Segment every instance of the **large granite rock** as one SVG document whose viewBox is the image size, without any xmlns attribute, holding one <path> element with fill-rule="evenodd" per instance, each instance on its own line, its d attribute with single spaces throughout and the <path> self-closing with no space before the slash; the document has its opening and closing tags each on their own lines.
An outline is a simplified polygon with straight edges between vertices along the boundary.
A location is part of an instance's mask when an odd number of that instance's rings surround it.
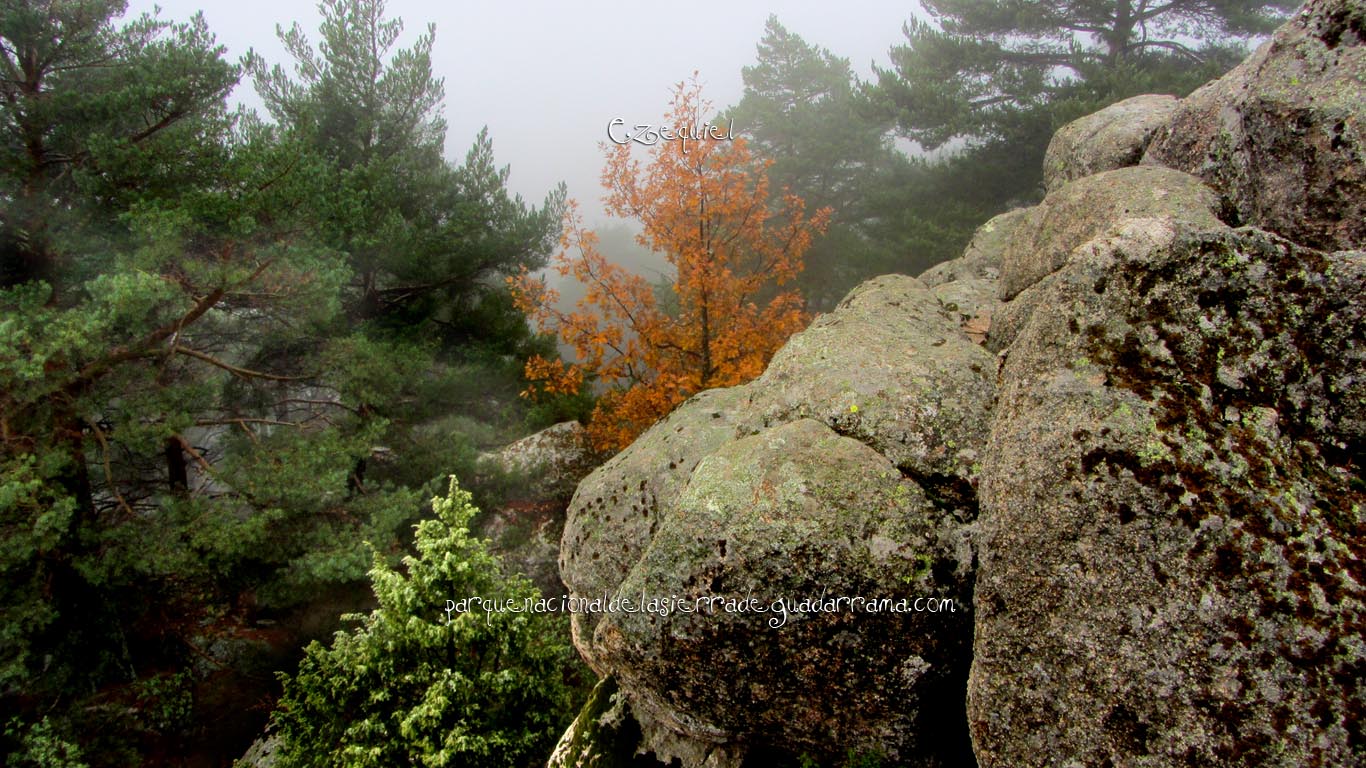
<svg viewBox="0 0 1366 768">
<path fill-rule="evenodd" d="M 1185 170 L 1199 176 L 1232 202 L 1242 222 L 1273 231 L 1306 245 L 1328 249 L 1359 248 L 1366 244 L 1366 84 L 1366 5 L 1359 0 L 1312 0 L 1251 57 L 1228 74 L 1191 94 L 1148 146 L 1143 162 Z"/>
<path fill-rule="evenodd" d="M 925 271 L 919 278 L 931 291 L 946 314 L 955 319 L 971 340 L 979 344 L 984 343 L 995 314 L 1002 308 L 1003 303 L 998 297 L 1000 270 L 1005 247 L 1016 228 L 1029 217 L 1029 209 L 1020 208 L 996 216 L 977 229 L 961 257 L 937 265 Z"/>
<path fill-rule="evenodd" d="M 1029 210 L 1025 220 L 1014 228 L 1004 250 L 998 293 L 1001 299 L 1007 300 L 1065 264 L 1073 249 L 1103 233 L 1118 222 L 1128 218 L 1165 217 L 1196 226 L 1216 229 L 1223 226 L 1219 218 L 1220 203 L 1218 197 L 1198 179 L 1186 173 L 1158 167 L 1132 167 L 1103 172 L 1068 183 L 1045 197 L 1041 204 Z"/>
<path fill-rule="evenodd" d="M 623 613 L 579 613 L 573 617 L 575 644 L 596 670 L 619 680 L 643 732 L 642 749 L 687 765 L 731 765 L 757 755 L 844 757 L 849 748 L 899 755 L 913 765 L 953 764 L 969 751 L 960 702 L 970 636 L 971 521 L 977 511 L 972 486 L 980 468 L 974 448 L 986 440 L 997 360 L 967 338 L 929 289 L 913 278 L 890 276 L 867 282 L 779 351 L 764 375 L 744 387 L 710 391 L 693 398 L 582 482 L 574 499 L 561 548 L 561 574 L 575 597 L 759 596 L 761 604 L 820 595 L 890 599 L 949 598 L 957 613 L 869 614 L 842 608 L 768 627 L 769 613 L 658 616 Z M 931 741 L 916 735 L 929 726 L 940 735 Z"/>
<path fill-rule="evenodd" d="M 736 416 L 745 396 L 745 387 L 704 391 L 696 395 L 591 474 L 579 486 L 569 506 L 560 549 L 560 576 L 573 597 L 597 597 L 614 594 L 657 530 L 659 512 L 682 492 L 699 460 L 734 437 Z M 590 639 L 600 615 L 595 613 L 574 613 L 570 622 L 576 647 L 599 674 L 605 674 Z"/>
<path fill-rule="evenodd" d="M 1170 95 L 1140 95 L 1116 103 L 1064 126 L 1055 133 L 1046 150 L 1043 169 L 1044 184 L 1047 192 L 1055 191 L 1068 182 L 1104 171 L 1138 165 L 1153 134 L 1170 119 L 1180 100 Z"/>
<path fill-rule="evenodd" d="M 969 715 L 977 759 L 982 766 L 1106 765 L 1157 766 L 1350 765 L 1366 759 L 1362 709 L 1366 704 L 1366 570 L 1361 559 L 1366 498 L 1356 462 L 1362 454 L 1363 338 L 1366 334 L 1366 265 L 1359 254 L 1320 254 L 1258 230 L 1190 231 L 1163 219 L 1129 223 L 1080 249 L 1069 265 L 1038 287 L 1044 295 L 1010 347 L 981 485 L 981 553 Z"/>
<path fill-rule="evenodd" d="M 975 344 L 958 327 L 958 317 L 945 311 L 936 296 L 914 277 L 886 276 L 869 280 L 850 293 L 833 313 L 817 318 L 808 329 L 794 336 L 774 357 L 764 374 L 748 387 L 744 413 L 735 418 L 741 433 L 755 433 L 767 427 L 801 418 L 813 418 L 876 449 L 904 471 L 927 482 L 961 485 L 972 481 L 978 456 L 975 450 L 987 433 L 995 362 L 991 355 Z"/>
<path fill-rule="evenodd" d="M 697 598 L 735 601 L 749 607 L 733 612 L 716 602 L 697 612 L 612 614 L 596 628 L 596 655 L 633 695 L 636 717 L 687 737 L 687 751 L 671 752 L 677 739 L 649 745 L 662 758 L 697 764 L 719 749 L 738 760 L 748 753 L 773 751 L 831 761 L 851 750 L 927 764 L 947 747 L 955 747 L 935 725 L 948 702 L 961 696 L 971 625 L 962 575 L 971 569 L 960 521 L 934 505 L 882 455 L 814 420 L 802 419 L 726 445 L 701 461 L 682 495 L 661 513 L 659 531 L 619 589 L 620 596 L 679 596 L 695 607 Z M 888 603 L 875 611 L 837 600 L 857 598 Z M 934 600 L 939 612 L 911 610 L 918 599 L 924 607 Z M 810 597 L 827 601 L 812 608 L 797 605 Z M 890 606 L 904 601 L 907 612 L 895 613 Z"/>
<path fill-rule="evenodd" d="M 609 676 L 599 681 L 579 713 L 558 742 L 547 763 L 547 768 L 663 768 L 652 753 L 641 751 L 642 731 L 631 710 L 631 705 L 613 677 Z"/>
<path fill-rule="evenodd" d="M 515 476 L 523 480 L 510 492 L 514 498 L 525 499 L 567 500 L 572 496 L 578 485 L 604 458 L 591 448 L 585 428 L 577 420 L 556 424 L 514 442 L 497 451 L 480 456 L 480 468 L 486 471 L 496 471 Z"/>
<path fill-rule="evenodd" d="M 771 610 L 576 614 L 574 642 L 596 670 L 621 684 L 567 735 L 557 765 L 587 765 L 607 753 L 695 768 L 804 762 L 839 765 L 860 754 L 910 766 L 1366 766 L 1366 480 L 1366 254 L 1360 251 L 1362 224 L 1361 110 L 1363 13 L 1360 0 L 1315 0 L 1245 66 L 1184 102 L 1152 133 L 1171 101 L 1144 97 L 1067 127 L 1053 144 L 1048 195 L 1039 206 L 1002 215 L 979 230 L 965 256 L 912 277 L 875 278 L 790 341 L 755 382 L 695 397 L 580 484 L 561 545 L 561 569 L 573 594 L 584 597 L 773 600 L 820 595 L 945 598 L 960 612 L 894 614 L 808 610 L 770 628 Z"/>
</svg>

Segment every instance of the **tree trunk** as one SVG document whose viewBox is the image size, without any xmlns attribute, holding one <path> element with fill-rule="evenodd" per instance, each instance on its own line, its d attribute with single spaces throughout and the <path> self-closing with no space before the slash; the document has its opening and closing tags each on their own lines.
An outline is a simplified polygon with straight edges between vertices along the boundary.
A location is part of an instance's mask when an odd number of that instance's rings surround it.
<svg viewBox="0 0 1366 768">
<path fill-rule="evenodd" d="M 182 494 L 188 492 L 188 469 L 184 454 L 179 439 L 173 436 L 165 440 L 164 453 L 166 461 L 169 486 L 173 493 Z"/>
</svg>

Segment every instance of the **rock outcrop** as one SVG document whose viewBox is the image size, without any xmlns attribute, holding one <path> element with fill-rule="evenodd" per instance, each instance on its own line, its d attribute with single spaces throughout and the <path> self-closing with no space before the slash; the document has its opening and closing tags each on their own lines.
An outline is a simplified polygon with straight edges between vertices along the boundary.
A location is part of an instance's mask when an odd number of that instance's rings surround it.
<svg viewBox="0 0 1366 768">
<path fill-rule="evenodd" d="M 481 455 L 481 466 L 519 477 L 520 481 L 512 496 L 521 499 L 570 499 L 581 481 L 604 460 L 591 447 L 584 427 L 576 420 L 556 424 L 514 442 L 497 451 Z"/>
<path fill-rule="evenodd" d="M 733 609 L 603 612 L 573 616 L 575 646 L 618 690 L 567 733 L 557 765 L 604 764 L 573 757 L 612 753 L 692 767 L 791 762 L 841 763 L 860 754 L 907 766 L 1314 766 L 1366 764 L 1366 478 L 1366 236 L 1361 153 L 1364 12 L 1358 0 L 1314 0 L 1246 64 L 1180 103 L 1168 97 L 1135 98 L 1061 129 L 1050 150 L 1046 199 L 983 225 L 964 256 L 915 278 L 888 276 L 868 281 L 786 345 L 753 383 L 697 395 L 578 486 L 561 546 L 561 573 L 575 596 L 729 601 Z M 821 596 L 942 601 L 956 611 L 863 612 L 846 603 L 809 602 L 776 624 L 775 604 Z M 629 734 L 625 742 L 591 745 L 596 732 Z"/>
<path fill-rule="evenodd" d="M 751 434 L 800 418 L 813 418 L 876 449 L 907 475 L 933 482 L 960 484 L 973 480 L 976 450 L 987 433 L 989 405 L 993 395 L 994 359 L 961 331 L 957 313 L 946 311 L 933 292 L 917 279 L 901 276 L 882 276 L 855 288 L 832 313 L 817 318 L 806 331 L 796 335 L 775 355 L 764 374 L 746 388 L 746 398 L 735 420 L 739 434 Z"/>
<path fill-rule="evenodd" d="M 584 427 L 577 422 L 561 422 L 480 457 L 479 468 L 494 483 L 501 476 L 508 489 L 500 506 L 485 511 L 476 522 L 474 533 L 489 540 L 493 552 L 499 556 L 506 570 L 528 577 L 547 598 L 557 599 L 564 592 L 558 568 L 558 554 L 566 517 L 566 507 L 578 485 L 604 458 L 591 448 Z"/>
<path fill-rule="evenodd" d="M 1349 765 L 1361 760 L 1359 708 L 1366 699 L 1361 638 L 1366 625 L 1361 552 L 1363 494 L 1347 457 L 1361 448 L 1350 405 L 1366 396 L 1361 376 L 1366 276 L 1359 254 L 1321 254 L 1259 230 L 1189 231 L 1164 219 L 1133 220 L 1078 250 L 1065 268 L 1040 284 L 1039 306 L 1010 346 L 981 484 L 980 566 L 976 580 L 976 633 L 969 710 L 978 761 L 985 766 L 1046 766 L 1065 755 L 1080 765 Z"/>
<path fill-rule="evenodd" d="M 1221 78 L 1192 93 L 1152 140 L 1142 163 L 1178 168 L 1201 177 L 1231 202 L 1242 223 L 1268 229 L 1304 245 L 1331 250 L 1358 247 L 1366 240 L 1366 31 L 1366 5 L 1359 0 L 1312 0 L 1254 55 Z"/>
<path fill-rule="evenodd" d="M 1043 168 L 1043 176 L 1046 192 L 1052 192 L 1068 182 L 1100 172 L 1137 165 L 1154 134 L 1167 123 L 1179 104 L 1178 98 L 1164 95 L 1141 95 L 1115 103 L 1095 113 L 1068 124 L 1055 133 L 1046 150 Z"/>
<path fill-rule="evenodd" d="M 700 460 L 734 436 L 734 416 L 744 396 L 743 387 L 700 392 L 585 479 L 579 487 L 570 504 L 559 555 L 560 575 L 573 596 L 594 597 L 613 596 L 658 530 L 660 516 L 674 504 Z M 602 673 L 591 638 L 601 616 L 594 613 L 574 613 L 571 625 L 575 644 L 590 665 Z"/>
<path fill-rule="evenodd" d="M 557 744 L 547 764 L 547 768 L 657 768 L 659 763 L 652 753 L 637 754 L 642 738 L 640 727 L 632 712 L 630 703 L 613 677 L 607 676 L 597 683 L 581 711 Z"/>
<path fill-rule="evenodd" d="M 842 759 L 850 749 L 931 765 L 951 764 L 968 751 L 965 722 L 942 702 L 962 700 L 970 641 L 970 524 L 975 514 L 972 486 L 980 466 L 972 446 L 986 442 L 995 359 L 968 338 L 925 285 L 912 277 L 890 276 L 868 282 L 782 349 L 762 377 L 742 387 L 708 391 L 690 400 L 582 482 L 572 502 L 561 552 L 562 575 L 573 596 L 676 599 L 694 607 L 709 599 L 706 612 L 577 613 L 572 617 L 576 646 L 597 671 L 620 681 L 643 733 L 642 750 L 689 765 L 737 765 L 749 755 Z M 830 691 L 834 698 L 806 696 L 812 690 Z"/>
<path fill-rule="evenodd" d="M 1067 183 L 1045 197 L 1039 205 L 1029 209 L 1007 241 L 1003 252 L 998 296 L 1007 301 L 1045 276 L 1064 265 L 1076 247 L 1102 234 L 1124 219 L 1150 217 L 1168 217 L 1201 228 L 1217 228 L 1223 225 L 1219 217 L 1220 202 L 1218 196 L 1194 176 L 1167 168 L 1151 167 L 1131 167 L 1102 172 Z"/>
<path fill-rule="evenodd" d="M 645 612 L 608 615 L 593 637 L 597 660 L 617 674 L 623 687 L 633 692 L 636 717 L 720 749 L 766 747 L 826 758 L 854 752 L 933 753 L 941 736 L 924 737 L 924 716 L 966 677 L 969 594 L 952 574 L 960 568 L 961 522 L 935 507 L 923 490 L 876 451 L 811 419 L 802 419 L 729 443 L 705 458 L 618 591 L 624 595 L 679 596 L 689 601 L 714 597 L 753 602 L 734 612 L 719 603 L 701 611 L 660 616 Z M 856 596 L 872 601 L 934 600 L 949 605 L 945 612 L 895 613 L 889 608 L 871 612 L 835 601 Z M 804 609 L 799 603 L 812 598 L 827 603 Z"/>
</svg>

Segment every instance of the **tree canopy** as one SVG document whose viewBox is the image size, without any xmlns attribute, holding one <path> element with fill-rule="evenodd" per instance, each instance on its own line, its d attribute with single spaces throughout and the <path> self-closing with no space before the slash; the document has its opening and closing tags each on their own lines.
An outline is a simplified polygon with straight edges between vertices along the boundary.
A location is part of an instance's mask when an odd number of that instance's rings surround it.
<svg viewBox="0 0 1366 768">
<path fill-rule="evenodd" d="M 830 225 L 805 255 L 806 268 L 795 280 L 813 309 L 829 309 L 862 278 L 907 268 L 906 253 L 879 223 L 881 213 L 875 206 L 877 193 L 906 161 L 893 147 L 889 134 L 891 120 L 871 116 L 859 105 L 859 84 L 847 61 L 787 30 L 775 16 L 769 16 L 757 52 L 756 63 L 741 70 L 745 88 L 742 100 L 724 113 L 751 142 L 754 154 L 772 161 L 767 171 L 771 198 L 778 205 L 787 192 L 801 196 L 809 207 L 831 209 Z"/>
<path fill-rule="evenodd" d="M 1082 100 L 1084 110 L 1139 93 L 1172 90 L 1184 93 L 1226 69 L 1241 57 L 1246 38 L 1269 33 L 1297 4 L 1288 0 L 1174 0 L 1165 3 L 1143 0 L 921 0 L 928 19 L 911 19 L 903 29 L 908 42 L 891 50 L 891 68 L 879 70 L 875 95 L 894 113 L 903 132 L 931 150 L 957 138 L 977 143 L 995 140 L 1010 141 L 1028 133 L 1031 115 L 1065 100 Z"/>
<path fill-rule="evenodd" d="M 511 313 L 500 277 L 545 265 L 563 210 L 563 187 L 548 196 L 542 208 L 531 208 L 505 191 L 508 170 L 496 167 L 489 133 L 481 132 L 460 167 L 443 161 L 447 127 L 440 113 L 445 85 L 431 74 L 431 54 L 436 32 L 430 25 L 409 48 L 394 51 L 404 27 L 399 19 L 386 19 L 381 0 L 323 0 L 318 51 L 297 24 L 279 35 L 294 63 L 291 71 L 250 55 L 247 66 L 270 113 L 324 163 L 321 220 L 327 244 L 347 254 L 352 276 L 347 298 L 354 317 L 461 341 L 479 337 L 482 329 L 463 321 L 470 314 L 488 314 L 493 307 Z"/>
<path fill-rule="evenodd" d="M 433 499 L 434 516 L 416 526 L 415 556 L 406 557 L 400 572 L 377 557 L 370 575 L 379 606 L 367 615 L 350 616 L 359 626 L 336 634 L 330 646 L 310 644 L 296 674 L 285 678 L 284 694 L 273 721 L 282 743 L 278 756 L 280 766 L 361 767 L 478 765 L 517 768 L 541 765 L 568 722 L 569 690 L 564 680 L 571 667 L 571 652 L 563 617 L 534 610 L 540 595 L 527 579 L 501 577 L 499 563 L 482 540 L 470 537 L 469 524 L 478 511 L 453 479 L 447 496 Z M 517 606 L 515 610 L 493 610 L 493 604 Z M 469 597 L 489 602 L 468 604 Z"/>
<path fill-rule="evenodd" d="M 245 68 L 263 79 L 276 122 L 226 107 L 226 96 L 244 70 L 228 61 L 199 16 L 178 25 L 149 14 L 125 20 L 123 2 L 5 2 L 0 7 L 0 405 L 0 708 L 6 712 L 0 754 L 35 754 L 54 744 L 92 766 L 146 763 L 158 748 L 210 739 L 195 693 L 209 681 L 194 666 L 217 663 L 208 649 L 251 643 L 260 622 L 274 622 L 331 589 L 362 584 L 373 552 L 397 561 L 434 477 L 472 472 L 477 454 L 523 429 L 526 411 L 515 407 L 524 359 L 539 349 L 499 276 L 544 263 L 559 227 L 558 192 L 539 210 L 510 195 L 485 133 L 461 164 L 445 161 L 440 82 L 430 76 L 430 31 L 412 49 L 391 52 L 399 28 L 377 0 L 325 4 L 322 49 L 309 54 L 298 31 L 290 38 L 308 76 L 285 78 L 253 56 Z"/>
<path fill-rule="evenodd" d="M 675 271 L 671 286 L 677 309 L 666 312 L 649 281 L 605 260 L 596 250 L 596 238 L 571 211 L 554 266 L 589 287 L 575 312 L 555 310 L 555 293 L 526 274 L 514 282 L 519 304 L 542 331 L 554 333 L 576 350 L 580 360 L 570 365 L 537 357 L 528 362 L 527 376 L 542 392 L 576 392 L 587 378 L 604 387 L 588 429 L 599 448 L 619 449 L 692 394 L 707 388 L 734 385 L 758 376 L 779 346 L 808 321 L 800 295 L 788 285 L 802 269 L 802 259 L 814 236 L 825 229 L 829 209 L 807 216 L 803 199 L 785 193 L 779 209 L 770 208 L 768 162 L 755 159 L 744 139 L 715 138 L 698 123 L 712 111 L 696 79 L 676 85 L 665 125 L 702 138 L 658 142 L 650 149 L 648 166 L 633 157 L 630 143 L 607 145 L 603 177 L 608 211 L 641 223 L 640 244 L 664 255 Z"/>
</svg>

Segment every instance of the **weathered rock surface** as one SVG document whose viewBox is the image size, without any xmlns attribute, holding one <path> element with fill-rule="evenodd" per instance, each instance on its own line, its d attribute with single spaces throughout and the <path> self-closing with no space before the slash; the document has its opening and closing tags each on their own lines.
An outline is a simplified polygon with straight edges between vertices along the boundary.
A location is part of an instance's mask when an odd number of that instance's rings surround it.
<svg viewBox="0 0 1366 768">
<path fill-rule="evenodd" d="M 497 451 L 480 456 L 479 469 L 488 474 L 500 473 L 514 479 L 502 504 L 480 516 L 475 529 L 476 534 L 490 541 L 493 552 L 498 555 L 507 571 L 527 576 L 546 597 L 557 598 L 564 592 L 558 569 L 559 546 L 566 517 L 566 506 L 580 481 L 605 459 L 590 448 L 584 427 L 577 422 L 562 422 L 516 441 Z"/>
<path fill-rule="evenodd" d="M 631 711 L 631 705 L 613 677 L 609 676 L 599 681 L 578 715 L 557 744 L 547 764 L 547 768 L 657 768 L 662 765 L 650 754 L 636 754 L 641 746 L 641 728 Z"/>
<path fill-rule="evenodd" d="M 801 418 L 813 418 L 872 447 L 913 477 L 951 484 L 971 483 L 977 458 L 975 450 L 987 433 L 995 362 L 991 355 L 975 344 L 958 327 L 958 317 L 945 312 L 935 295 L 914 277 L 886 276 L 869 280 L 850 293 L 833 313 L 817 318 L 807 330 L 793 337 L 774 357 L 764 374 L 749 386 L 744 411 L 736 420 L 740 432 L 754 434 L 765 428 Z"/>
<path fill-rule="evenodd" d="M 1001 299 L 1007 300 L 1065 264 L 1072 250 L 1127 218 L 1166 217 L 1188 224 L 1216 229 L 1223 226 L 1218 216 L 1220 202 L 1217 196 L 1198 179 L 1186 173 L 1158 167 L 1132 167 L 1102 172 L 1067 184 L 1047 195 L 1040 205 L 1029 209 L 1024 221 L 1014 228 L 1004 249 L 998 294 Z"/>
<path fill-rule="evenodd" d="M 1199 232 L 1147 219 L 1090 244 L 1045 285 L 1041 304 L 1011 344 L 981 486 L 981 561 L 976 583 L 977 618 L 968 710 L 978 762 L 984 766 L 1103 765 L 1361 765 L 1366 694 L 1366 571 L 1361 560 L 1366 493 L 1353 463 L 1364 448 L 1356 415 L 1364 398 L 1362 340 L 1366 333 L 1366 272 L 1358 255 L 1317 253 L 1258 230 Z"/>
<path fill-rule="evenodd" d="M 647 612 L 612 614 L 597 627 L 594 640 L 599 660 L 617 673 L 642 721 L 664 724 L 696 743 L 778 750 L 824 758 L 843 757 L 846 750 L 881 753 L 893 758 L 928 754 L 943 746 L 943 732 L 926 739 L 922 731 L 963 678 L 971 623 L 963 583 L 954 575 L 968 571 L 960 521 L 931 504 L 924 492 L 874 449 L 805 418 L 726 445 L 700 462 L 682 496 L 661 514 L 659 531 L 619 589 L 619 594 L 753 600 L 749 611 L 729 612 L 723 608 L 662 616 Z M 900 600 L 948 599 L 955 612 L 868 612 L 847 606 L 797 613 L 796 600 L 821 596 Z M 675 757 L 652 745 L 661 758 Z M 786 599 L 792 608 L 774 611 Z"/>
<path fill-rule="evenodd" d="M 1366 95 L 1366 5 L 1359 0 L 1312 0 L 1251 57 L 1224 76 L 1191 94 L 1150 144 L 1142 162 L 1191 171 L 1231 201 L 1242 222 L 1273 231 L 1305 245 L 1328 249 L 1362 248 L 1366 243 Z"/>
<path fill-rule="evenodd" d="M 937 265 L 926 270 L 918 278 L 927 286 L 932 288 L 955 281 L 966 280 L 996 280 L 999 276 L 1003 253 L 1012 233 L 1025 219 L 1030 209 L 1018 208 L 994 217 L 977 229 L 961 257 Z"/>
<path fill-rule="evenodd" d="M 1047 192 L 1053 192 L 1068 182 L 1104 171 L 1138 165 L 1149 142 L 1158 129 L 1167 123 L 1177 108 L 1179 99 L 1168 95 L 1140 95 L 1113 104 L 1097 112 L 1069 123 L 1055 133 L 1046 151 L 1043 169 L 1044 184 Z"/>
<path fill-rule="evenodd" d="M 961 257 L 935 266 L 925 271 L 919 278 L 933 293 L 943 309 L 950 317 L 956 319 L 972 341 L 981 344 L 996 312 L 1004 305 L 998 297 L 999 276 L 1004 249 L 1012 233 L 1028 217 L 1029 209 L 1020 208 L 998 215 L 978 228 Z"/>
<path fill-rule="evenodd" d="M 1082 244 L 1069 255 L 1069 259 L 1086 257 L 1094 248 L 1096 243 L 1105 241 L 1108 236 L 1123 230 L 1125 247 L 1149 251 L 1169 243 L 1173 232 L 1191 230 L 1216 232 L 1229 230 L 1226 225 L 1202 222 L 1194 227 L 1173 217 L 1165 215 L 1157 218 L 1132 218 L 1119 220 L 1112 225 L 1111 229 L 1095 239 Z M 991 352 L 998 353 L 1010 347 L 1021 330 L 1037 311 L 1051 311 L 1049 286 L 1058 279 L 1060 273 L 1054 272 L 1024 290 L 1002 306 L 994 315 L 985 347 Z"/>
<path fill-rule="evenodd" d="M 735 436 L 735 417 L 745 397 L 745 387 L 703 391 L 689 400 L 582 481 L 570 504 L 560 550 L 560 574 L 571 595 L 587 597 L 611 596 L 637 561 L 657 529 L 659 510 L 677 499 L 699 461 Z M 576 612 L 570 619 L 576 646 L 598 673 L 603 675 L 590 640 L 599 615 Z"/>
<path fill-rule="evenodd" d="M 595 669 L 618 678 L 642 726 L 644 748 L 687 765 L 725 765 L 765 752 L 843 757 L 851 746 L 901 755 L 913 765 L 951 764 L 969 749 L 960 709 L 955 742 L 942 700 L 961 700 L 971 620 L 967 613 L 972 556 L 967 530 L 976 510 L 971 486 L 979 468 L 972 447 L 986 441 L 996 359 L 968 339 L 929 289 L 913 278 L 890 276 L 867 282 L 777 353 L 765 375 L 743 387 L 706 392 L 686 403 L 582 482 L 572 504 L 560 555 L 564 580 L 575 596 L 727 596 L 798 599 L 815 595 L 908 598 L 950 597 L 957 614 L 857 615 L 846 610 L 790 619 L 784 627 L 769 628 L 767 613 L 710 615 L 575 614 L 574 642 Z M 833 685 L 845 693 L 837 700 L 808 694 Z M 932 742 L 915 735 L 926 726 L 941 734 Z"/>
<path fill-rule="evenodd" d="M 272 734 L 262 736 L 254 741 L 243 755 L 244 756 L 233 762 L 234 768 L 274 768 L 277 762 L 277 755 L 279 748 L 279 737 Z"/>
<path fill-rule="evenodd" d="M 571 497 L 580 481 L 590 473 L 602 460 L 590 446 L 585 429 L 577 420 L 559 423 L 516 441 L 495 452 L 481 456 L 481 462 L 504 472 L 527 478 L 516 490 L 517 498 L 566 499 Z"/>
</svg>

